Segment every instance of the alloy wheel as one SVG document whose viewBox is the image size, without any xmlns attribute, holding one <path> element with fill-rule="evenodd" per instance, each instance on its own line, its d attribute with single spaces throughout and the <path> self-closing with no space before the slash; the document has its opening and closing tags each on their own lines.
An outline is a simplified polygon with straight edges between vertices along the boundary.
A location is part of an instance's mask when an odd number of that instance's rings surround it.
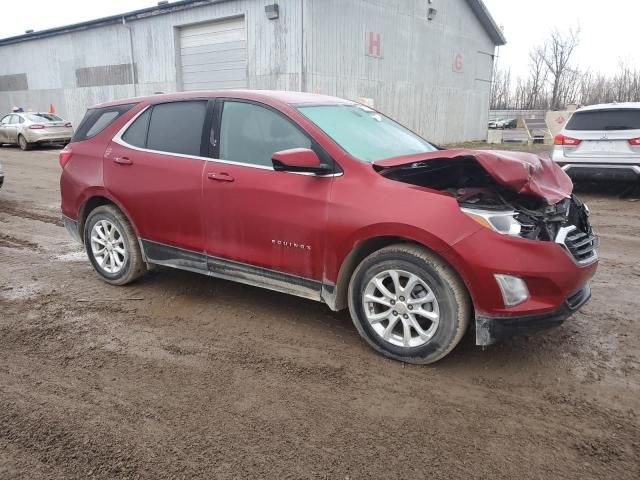
<svg viewBox="0 0 640 480">
<path fill-rule="evenodd" d="M 385 341 L 400 347 L 410 348 L 423 346 L 431 340 L 438 328 L 440 317 L 439 305 L 433 291 L 427 283 L 415 274 L 401 270 L 386 270 L 377 274 L 367 283 L 362 299 L 365 316 L 373 330 Z"/>
<path fill-rule="evenodd" d="M 99 220 L 93 227 L 91 233 L 91 251 L 96 261 L 101 269 L 110 274 L 117 274 L 124 268 L 127 257 L 126 247 L 124 238 L 116 225 L 108 220 Z"/>
</svg>

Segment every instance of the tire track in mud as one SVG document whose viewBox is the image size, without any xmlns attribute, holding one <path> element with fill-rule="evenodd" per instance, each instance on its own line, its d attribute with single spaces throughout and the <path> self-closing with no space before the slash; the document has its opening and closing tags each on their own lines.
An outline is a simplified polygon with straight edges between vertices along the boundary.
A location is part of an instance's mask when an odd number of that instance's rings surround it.
<svg viewBox="0 0 640 480">
<path fill-rule="evenodd" d="M 23 239 L 18 238 L 11 235 L 0 233 L 0 247 L 5 247 L 17 249 L 22 249 L 26 248 L 29 249 L 40 250 L 40 246 L 36 243 Z"/>
<path fill-rule="evenodd" d="M 64 226 L 60 215 L 55 215 L 51 213 L 39 211 L 35 209 L 26 209 L 16 205 L 16 203 L 3 199 L 0 203 L 0 213 L 22 218 L 27 219 L 34 220 L 58 226 Z"/>
</svg>

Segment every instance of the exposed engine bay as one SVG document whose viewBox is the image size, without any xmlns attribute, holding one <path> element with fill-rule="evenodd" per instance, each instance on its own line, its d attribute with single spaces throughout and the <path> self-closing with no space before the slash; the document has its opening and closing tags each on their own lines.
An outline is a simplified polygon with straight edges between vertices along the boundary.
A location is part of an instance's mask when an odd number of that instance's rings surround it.
<svg viewBox="0 0 640 480">
<path fill-rule="evenodd" d="M 473 156 L 461 156 L 452 158 L 437 158 L 391 167 L 380 173 L 390 179 L 445 192 L 455 197 L 463 210 L 486 212 L 487 218 L 508 218 L 517 222 L 516 228 L 505 225 L 506 230 L 501 232 L 533 240 L 555 241 L 561 228 L 568 225 L 573 226 L 587 237 L 592 238 L 592 230 L 588 220 L 588 210 L 576 196 L 569 195 L 556 203 L 551 204 L 544 198 L 530 194 L 519 193 L 508 186 L 499 183 Z"/>
</svg>

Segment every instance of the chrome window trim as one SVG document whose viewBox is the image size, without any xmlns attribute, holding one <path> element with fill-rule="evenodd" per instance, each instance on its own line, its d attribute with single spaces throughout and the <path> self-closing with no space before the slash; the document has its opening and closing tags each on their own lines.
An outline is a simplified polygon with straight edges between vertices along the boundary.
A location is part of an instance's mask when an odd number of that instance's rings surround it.
<svg viewBox="0 0 640 480">
<path fill-rule="evenodd" d="M 259 165 L 250 163 L 233 161 L 193 155 L 160 151 L 151 149 L 138 147 L 127 143 L 122 137 L 127 130 L 136 119 L 154 105 L 147 105 L 124 125 L 116 134 L 112 139 L 113 142 L 130 149 L 143 152 L 163 155 L 167 156 L 185 158 L 232 165 L 252 168 L 265 170 L 276 171 L 272 166 Z M 277 172 L 284 173 L 307 176 L 313 176 L 321 178 L 332 177 L 339 177 L 343 175 L 343 172 L 323 175 L 319 175 L 309 172 Z"/>
</svg>

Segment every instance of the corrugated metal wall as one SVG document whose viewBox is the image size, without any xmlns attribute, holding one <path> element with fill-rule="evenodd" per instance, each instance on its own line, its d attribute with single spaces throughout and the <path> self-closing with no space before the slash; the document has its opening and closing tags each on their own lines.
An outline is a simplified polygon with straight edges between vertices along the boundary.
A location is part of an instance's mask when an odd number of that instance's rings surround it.
<svg viewBox="0 0 640 480">
<path fill-rule="evenodd" d="M 46 111 L 52 103 L 57 112 L 77 125 L 88 106 L 118 98 L 152 94 L 159 91 L 169 92 L 178 90 L 179 40 L 179 27 L 213 20 L 242 16 L 247 18 L 248 72 L 248 88 L 300 90 L 302 0 L 280 0 L 280 19 L 267 20 L 263 6 L 273 2 L 266 0 L 231 0 L 136 20 L 124 25 L 111 25 L 0 46 L 0 78 L 5 75 L 27 75 L 28 90 L 0 91 L 0 114 L 15 106 Z M 113 84 L 97 86 L 79 86 L 78 79 L 104 78 L 111 68 Z M 136 84 L 121 84 L 124 64 L 131 68 L 132 51 Z"/>
<path fill-rule="evenodd" d="M 427 21 L 428 1 L 402 0 L 279 0 L 280 19 L 266 19 L 263 6 L 271 0 L 231 0 L 135 20 L 125 25 L 111 25 L 0 46 L 0 78 L 9 75 L 26 76 L 28 90 L 0 90 L 0 111 L 6 111 L 14 105 L 45 111 L 51 103 L 61 115 L 77 124 L 88 106 L 117 98 L 179 90 L 179 37 L 180 27 L 220 19 L 242 16 L 246 19 L 247 57 L 247 82 L 249 88 L 304 90 L 335 95 L 353 99 L 370 98 L 378 109 L 394 117 L 435 142 L 444 142 L 483 139 L 486 135 L 492 56 L 494 45 L 464 0 L 433 0 L 438 12 L 434 21 Z M 368 31 L 380 36 L 381 57 L 366 55 L 366 42 Z M 455 72 L 454 61 L 459 53 L 462 68 Z M 137 84 L 126 83 L 135 77 Z"/>
<path fill-rule="evenodd" d="M 350 98 L 372 98 L 376 108 L 400 121 L 433 141 L 442 143 L 485 139 L 489 105 L 490 83 L 493 61 L 494 45 L 465 0 L 437 0 L 431 5 L 426 1 L 402 0 L 364 0 L 347 2 L 339 0 L 308 0 L 309 7 L 305 12 L 305 30 L 307 38 L 305 45 L 305 67 L 308 73 L 307 90 Z M 365 55 L 369 31 L 379 36 L 383 58 Z M 427 20 L 427 11 L 430 6 L 437 7 L 438 13 L 433 21 Z M 456 55 L 461 55 L 462 71 L 454 72 Z"/>
</svg>

